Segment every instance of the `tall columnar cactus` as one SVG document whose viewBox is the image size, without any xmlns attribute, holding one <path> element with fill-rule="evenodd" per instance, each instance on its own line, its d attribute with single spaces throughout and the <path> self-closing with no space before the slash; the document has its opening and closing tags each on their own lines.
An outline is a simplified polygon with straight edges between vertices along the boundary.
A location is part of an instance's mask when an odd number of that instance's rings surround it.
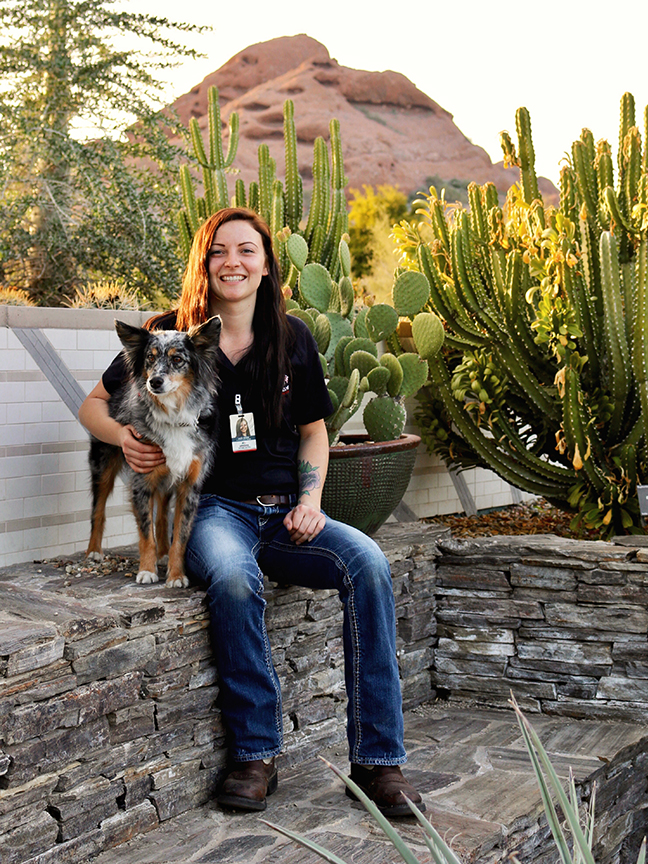
<svg viewBox="0 0 648 864">
<path fill-rule="evenodd" d="M 337 283 L 323 265 L 308 261 L 308 245 L 303 237 L 293 234 L 286 238 L 286 252 L 299 275 L 295 298 L 287 301 L 289 313 L 301 318 L 309 327 L 317 342 L 334 411 L 326 420 L 330 444 L 336 444 L 343 426 L 361 406 L 363 395 L 371 390 L 375 395 L 364 407 L 363 421 L 371 440 L 384 441 L 396 439 L 401 435 L 406 421 L 405 398 L 418 392 L 428 379 L 428 362 L 442 347 L 444 332 L 439 318 L 433 312 L 419 312 L 428 302 L 430 293 L 426 278 L 420 273 L 404 272 L 396 278 L 393 290 L 393 305 L 381 304 L 359 309 L 355 306 L 353 287 L 350 279 L 351 261 L 346 236 L 341 237 L 337 253 L 341 274 Z M 408 320 L 415 343 L 414 352 L 404 350 L 397 332 L 401 315 Z M 398 353 L 387 351 L 379 358 L 377 344 L 384 341 Z"/>
<path fill-rule="evenodd" d="M 237 112 L 232 112 L 229 119 L 229 141 L 227 154 L 224 153 L 221 132 L 221 118 L 217 87 L 211 86 L 208 91 L 209 158 L 206 153 L 199 125 L 195 118 L 191 118 L 189 125 L 189 134 L 194 158 L 202 170 L 203 197 L 196 196 L 193 179 L 189 167 L 184 164 L 180 169 L 180 184 L 183 202 L 183 208 L 179 214 L 180 245 L 185 258 L 188 257 L 192 238 L 201 223 L 210 215 L 220 209 L 229 205 L 229 196 L 226 172 L 233 162 L 238 148 L 239 134 L 239 118 Z"/>
<path fill-rule="evenodd" d="M 456 466 L 488 466 L 513 485 L 578 511 L 576 521 L 607 534 L 641 530 L 635 485 L 648 482 L 648 277 L 648 152 L 635 121 L 634 99 L 628 93 L 622 99 L 619 149 L 616 170 L 608 142 L 597 142 L 586 128 L 571 149 L 571 159 L 561 170 L 560 207 L 546 207 L 538 191 L 528 111 L 520 108 L 517 114 L 518 149 L 506 133 L 501 137 L 506 162 L 520 167 L 520 183 L 509 190 L 504 211 L 491 184 L 470 186 L 470 211 L 447 209 L 433 188 L 425 202 L 429 234 L 402 223 L 396 230 L 405 261 L 427 276 L 431 290 L 430 307 L 443 319 L 446 335 L 444 351 L 430 359 L 430 385 L 419 394 L 418 422 L 426 444 Z"/>
<path fill-rule="evenodd" d="M 344 170 L 339 122 L 333 118 L 330 122 L 330 154 L 325 140 L 320 136 L 314 142 L 313 165 L 313 189 L 309 211 L 304 221 L 303 206 L 303 182 L 299 172 L 295 112 L 292 100 L 286 100 L 283 109 L 283 128 L 285 159 L 284 183 L 277 178 L 277 166 L 266 143 L 261 143 L 258 149 L 258 180 L 252 181 L 247 190 L 241 177 L 236 180 L 234 194 L 231 199 L 226 176 L 232 168 L 239 141 L 239 117 L 234 111 L 229 117 L 229 145 L 226 157 L 223 149 L 218 91 L 216 87 L 210 87 L 208 93 L 209 104 L 208 159 L 199 125 L 195 119 L 190 120 L 188 133 L 194 159 L 202 170 L 201 178 L 204 195 L 197 195 L 195 178 L 187 164 L 180 168 L 180 185 L 183 207 L 179 214 L 180 244 L 184 257 L 188 257 L 193 235 L 204 220 L 219 209 L 231 205 L 251 207 L 270 224 L 284 280 L 290 287 L 294 286 L 297 275 L 284 249 L 282 233 L 284 229 L 304 237 L 309 250 L 308 262 L 324 265 L 336 281 L 343 275 L 339 257 L 340 239 L 348 228 Z"/>
</svg>

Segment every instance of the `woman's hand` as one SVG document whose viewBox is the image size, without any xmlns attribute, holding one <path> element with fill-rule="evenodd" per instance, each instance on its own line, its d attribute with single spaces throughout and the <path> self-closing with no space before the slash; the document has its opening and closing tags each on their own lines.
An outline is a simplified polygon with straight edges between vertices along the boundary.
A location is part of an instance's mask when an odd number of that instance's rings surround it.
<svg viewBox="0 0 648 864">
<path fill-rule="evenodd" d="M 300 545 L 313 539 L 321 532 L 325 525 L 326 517 L 320 510 L 307 503 L 299 503 L 288 513 L 284 519 L 284 524 L 288 531 L 291 539 L 296 545 Z"/>
<path fill-rule="evenodd" d="M 79 409 L 79 420 L 85 428 L 101 441 L 121 448 L 127 463 L 136 473 L 148 473 L 158 466 L 165 463 L 165 458 L 161 449 L 156 445 L 142 441 L 141 436 L 132 425 L 123 425 L 108 415 L 110 395 L 100 381 L 87 396 Z"/>
<path fill-rule="evenodd" d="M 127 463 L 137 473 L 148 473 L 158 466 L 165 463 L 165 458 L 163 452 L 159 446 L 141 441 L 141 436 L 131 424 L 122 427 L 122 438 L 120 445 Z"/>
</svg>

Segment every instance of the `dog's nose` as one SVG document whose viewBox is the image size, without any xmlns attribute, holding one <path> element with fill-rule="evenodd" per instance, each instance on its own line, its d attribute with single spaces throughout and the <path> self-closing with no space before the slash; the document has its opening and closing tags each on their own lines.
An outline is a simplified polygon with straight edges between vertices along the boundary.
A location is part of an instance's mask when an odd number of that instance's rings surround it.
<svg viewBox="0 0 648 864">
<path fill-rule="evenodd" d="M 155 393 L 159 393 L 163 391 L 164 385 L 164 378 L 160 376 L 154 376 L 148 379 L 148 386 L 151 391 Z"/>
</svg>

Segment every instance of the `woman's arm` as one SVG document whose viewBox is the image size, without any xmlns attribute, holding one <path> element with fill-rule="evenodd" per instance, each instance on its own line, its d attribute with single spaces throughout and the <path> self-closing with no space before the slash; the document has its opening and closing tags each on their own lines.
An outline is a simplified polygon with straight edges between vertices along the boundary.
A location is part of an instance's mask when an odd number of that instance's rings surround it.
<svg viewBox="0 0 648 864">
<path fill-rule="evenodd" d="M 284 523 L 290 534 L 292 540 L 299 545 L 312 539 L 320 533 L 325 523 L 325 517 L 320 509 L 322 492 L 327 470 L 329 445 L 324 420 L 320 420 L 313 423 L 297 427 L 301 438 L 298 454 L 298 467 L 299 487 L 298 504 L 286 516 Z"/>
<path fill-rule="evenodd" d="M 165 462 L 164 454 L 157 445 L 143 443 L 139 439 L 139 433 L 130 425 L 122 425 L 109 415 L 108 406 L 110 395 L 100 381 L 85 399 L 79 410 L 78 419 L 90 433 L 100 440 L 121 448 L 128 464 L 137 473 L 147 473 L 160 464 Z"/>
</svg>

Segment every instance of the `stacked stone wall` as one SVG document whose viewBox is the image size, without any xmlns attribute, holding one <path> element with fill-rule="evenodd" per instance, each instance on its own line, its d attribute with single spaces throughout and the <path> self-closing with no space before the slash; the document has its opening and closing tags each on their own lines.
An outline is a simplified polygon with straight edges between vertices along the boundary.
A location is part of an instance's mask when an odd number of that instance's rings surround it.
<svg viewBox="0 0 648 864">
<path fill-rule="evenodd" d="M 545 535 L 522 537 L 498 537 L 475 540 L 440 540 L 436 582 L 438 640 L 433 675 L 436 686 L 456 697 L 468 697 L 492 706 L 505 706 L 512 691 L 525 710 L 577 717 L 645 722 L 648 715 L 648 548 L 599 542 L 582 542 Z"/>
<path fill-rule="evenodd" d="M 59 567 L 59 562 L 22 565 L 0 574 L 0 861 L 4 864 L 77 864 L 212 798 L 226 757 L 225 733 L 218 709 L 218 683 L 213 664 L 204 592 L 133 584 L 133 558 L 116 555 L 103 570 L 88 574 L 79 563 Z M 267 585 L 267 625 L 283 695 L 285 749 L 281 759 L 284 767 L 312 756 L 346 735 L 341 605 L 336 592 Z M 403 698 L 408 707 L 432 699 L 431 671 L 434 628 L 434 544 L 431 564 L 414 560 L 411 545 L 385 544 L 393 566 Z"/>
</svg>

